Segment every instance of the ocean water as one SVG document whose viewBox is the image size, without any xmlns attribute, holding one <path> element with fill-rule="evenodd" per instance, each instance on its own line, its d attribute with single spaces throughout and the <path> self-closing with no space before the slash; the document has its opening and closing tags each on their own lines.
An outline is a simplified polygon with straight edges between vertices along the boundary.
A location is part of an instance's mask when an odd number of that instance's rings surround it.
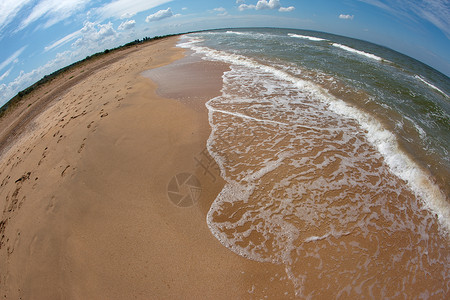
<svg viewBox="0 0 450 300">
<path fill-rule="evenodd" d="M 207 216 L 207 223 L 212 233 L 225 247 L 249 259 L 283 265 L 296 296 L 304 298 L 324 297 L 419 298 L 447 298 L 450 294 L 450 221 L 449 188 L 450 160 L 449 152 L 450 130 L 450 81 L 448 77 L 413 59 L 386 48 L 362 41 L 319 32 L 284 29 L 234 29 L 196 33 L 183 36 L 178 45 L 205 59 L 228 63 L 231 69 L 223 75 L 222 95 L 207 102 L 211 132 L 208 142 L 208 150 L 219 166 L 226 184 L 212 205 Z"/>
</svg>

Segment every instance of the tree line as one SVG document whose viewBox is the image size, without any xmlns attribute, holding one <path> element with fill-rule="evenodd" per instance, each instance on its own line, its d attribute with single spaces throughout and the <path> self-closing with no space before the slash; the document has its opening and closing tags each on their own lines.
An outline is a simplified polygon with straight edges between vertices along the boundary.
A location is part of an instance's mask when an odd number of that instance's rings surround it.
<svg viewBox="0 0 450 300">
<path fill-rule="evenodd" d="M 106 54 L 120 50 L 126 49 L 137 45 L 156 40 L 177 35 L 175 34 L 168 35 L 150 37 L 145 37 L 142 39 L 137 39 L 133 41 L 120 46 L 102 51 L 86 57 L 86 58 L 71 64 L 56 71 L 48 75 L 46 75 L 41 79 L 32 85 L 28 87 L 21 91 L 19 91 L 17 95 L 12 98 L 0 108 L 0 119 L 9 109 L 18 105 L 21 101 L 23 97 L 29 94 L 39 87 L 46 83 L 52 81 L 56 77 L 61 74 L 87 61 L 91 60 L 100 56 Z"/>
</svg>

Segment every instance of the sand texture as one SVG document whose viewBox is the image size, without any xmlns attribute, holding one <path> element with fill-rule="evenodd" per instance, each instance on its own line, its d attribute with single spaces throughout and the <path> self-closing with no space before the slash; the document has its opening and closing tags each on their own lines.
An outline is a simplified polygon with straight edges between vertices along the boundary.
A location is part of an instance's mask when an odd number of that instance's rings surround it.
<svg viewBox="0 0 450 300">
<path fill-rule="evenodd" d="M 210 233 L 205 220 L 210 205 L 223 186 L 218 169 L 204 147 L 210 133 L 207 112 L 203 105 L 209 98 L 220 93 L 221 81 L 202 80 L 212 69 L 222 73 L 227 67 L 201 63 L 185 72 L 196 72 L 198 90 L 183 91 L 181 81 L 156 73 L 152 75 L 162 86 L 161 92 L 156 92 L 157 84 L 140 74 L 144 71 L 163 66 L 183 57 L 183 50 L 174 47 L 178 38 L 174 37 L 107 54 L 91 62 L 83 64 L 63 74 L 28 96 L 21 105 L 0 121 L 2 153 L 0 157 L 0 293 L 2 299 L 220 299 L 295 295 L 282 266 L 248 260 L 223 247 Z M 181 181 L 190 179 L 192 184 L 185 186 Z M 177 189 L 170 199 L 167 191 Z M 177 196 L 192 195 L 184 200 Z M 160 95 L 173 95 L 173 100 Z"/>
</svg>

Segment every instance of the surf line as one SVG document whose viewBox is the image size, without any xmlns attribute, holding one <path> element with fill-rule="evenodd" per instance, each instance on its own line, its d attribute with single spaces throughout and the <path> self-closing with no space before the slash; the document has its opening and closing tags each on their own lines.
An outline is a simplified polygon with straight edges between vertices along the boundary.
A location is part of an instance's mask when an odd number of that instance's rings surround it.
<svg viewBox="0 0 450 300">
<path fill-rule="evenodd" d="M 266 123 L 272 123 L 278 125 L 285 126 L 289 126 L 289 124 L 284 123 L 276 121 L 260 119 L 242 114 L 240 113 L 232 112 L 221 110 L 215 109 L 208 105 L 209 106 L 207 106 L 210 111 L 217 112 L 225 114 L 231 115 L 245 119 L 249 119 L 254 121 Z"/>
<path fill-rule="evenodd" d="M 431 88 L 439 92 L 448 98 L 450 98 L 450 96 L 448 95 L 440 89 L 427 81 L 420 76 L 418 75 L 413 76 L 417 79 L 418 79 L 425 84 Z"/>
<path fill-rule="evenodd" d="M 249 116 L 244 114 L 233 112 L 222 110 L 216 109 L 207 104 L 207 108 L 211 111 L 234 116 L 259 122 L 266 123 L 270 123 L 282 126 L 291 127 L 304 128 L 302 129 L 309 130 L 318 132 L 327 131 L 341 131 L 340 129 L 336 128 L 320 128 L 301 125 L 295 124 L 289 124 L 281 122 L 269 120 L 261 119 Z"/>
</svg>

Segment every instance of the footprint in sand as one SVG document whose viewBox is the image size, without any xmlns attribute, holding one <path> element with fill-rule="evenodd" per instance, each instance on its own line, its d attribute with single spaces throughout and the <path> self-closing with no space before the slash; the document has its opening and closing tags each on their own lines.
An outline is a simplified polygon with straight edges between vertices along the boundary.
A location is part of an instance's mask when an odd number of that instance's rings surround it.
<svg viewBox="0 0 450 300">
<path fill-rule="evenodd" d="M 79 151 L 78 149 L 78 153 L 81 153 L 83 150 L 85 146 L 85 143 L 82 143 L 80 146 Z M 86 137 L 85 139 L 84 137 L 83 142 L 86 141 Z"/>
<path fill-rule="evenodd" d="M 0 186 L 1 187 L 6 185 L 7 184 L 8 184 L 10 177 L 9 175 L 5 177 L 2 182 Z"/>
<path fill-rule="evenodd" d="M 4 240 L 6 239 L 5 235 L 6 225 L 8 220 L 6 219 L 4 219 L 0 221 L 0 250 L 4 244 Z"/>
<path fill-rule="evenodd" d="M 58 143 L 66 137 L 62 135 L 60 135 L 58 140 L 57 143 Z"/>
<path fill-rule="evenodd" d="M 64 177 L 65 174 L 68 169 L 69 169 L 70 165 L 67 165 L 63 170 L 61 173 L 61 177 Z"/>
<path fill-rule="evenodd" d="M 15 249 L 18 245 L 20 241 L 20 231 L 16 231 L 18 232 L 16 233 L 14 242 L 12 246 L 8 246 L 7 249 L 8 255 L 11 255 L 14 251 Z"/>
<path fill-rule="evenodd" d="M 38 161 L 38 166 L 40 166 L 43 161 L 47 156 L 47 151 L 48 147 L 47 146 L 44 150 L 44 153 L 43 151 L 42 156 L 39 162 Z"/>
</svg>

